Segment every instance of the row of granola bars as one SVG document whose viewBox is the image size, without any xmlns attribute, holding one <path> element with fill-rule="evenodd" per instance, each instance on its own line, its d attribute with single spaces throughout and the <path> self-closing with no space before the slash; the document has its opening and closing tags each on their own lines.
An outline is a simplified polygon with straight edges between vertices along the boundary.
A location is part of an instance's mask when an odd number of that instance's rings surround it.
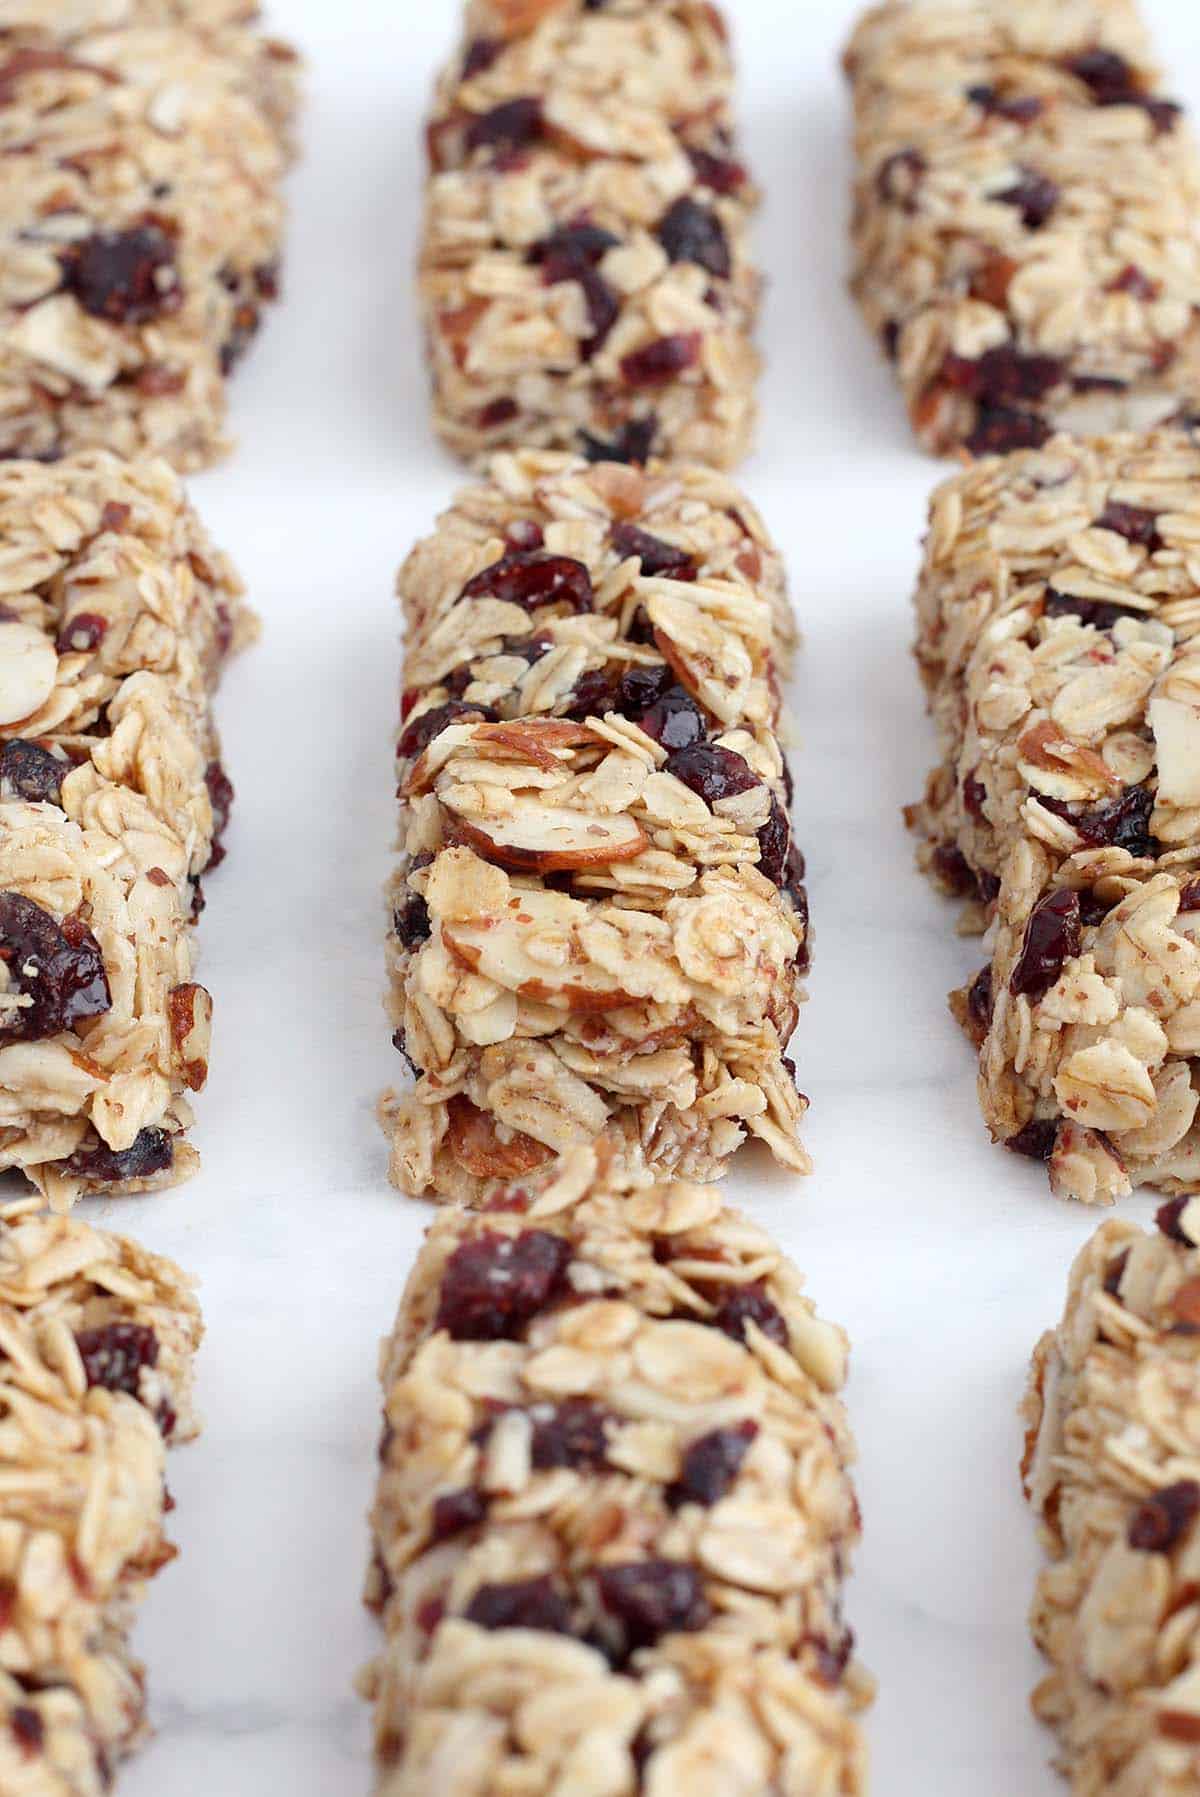
<svg viewBox="0 0 1200 1797">
<path fill-rule="evenodd" d="M 145 1584 L 175 1553 L 166 1538 L 165 1446 L 196 1435 L 190 1380 L 202 1324 L 188 1278 L 170 1263 L 62 1213 L 81 1196 L 151 1191 L 187 1178 L 199 1160 L 185 1133 L 208 1068 L 211 999 L 195 978 L 194 921 L 202 907 L 201 877 L 220 860 L 232 789 L 222 766 L 210 702 L 224 663 L 255 631 L 233 568 L 211 545 L 171 469 L 200 468 L 224 450 L 225 378 L 249 342 L 276 284 L 295 63 L 290 51 L 258 33 L 248 0 L 4 0 L 0 14 L 0 1170 L 20 1169 L 40 1195 L 0 1211 L 0 1790 L 8 1797 L 103 1797 L 123 1756 L 146 1734 L 145 1678 L 129 1636 Z"/>
</svg>

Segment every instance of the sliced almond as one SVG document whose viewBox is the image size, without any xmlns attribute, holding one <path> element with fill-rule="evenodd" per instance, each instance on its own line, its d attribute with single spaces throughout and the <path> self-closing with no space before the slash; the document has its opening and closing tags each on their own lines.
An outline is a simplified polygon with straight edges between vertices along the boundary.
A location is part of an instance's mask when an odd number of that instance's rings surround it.
<svg viewBox="0 0 1200 1797">
<path fill-rule="evenodd" d="M 543 805 L 517 796 L 506 816 L 488 817 L 485 824 L 455 813 L 454 832 L 461 841 L 512 871 L 544 873 L 630 860 L 649 845 L 640 825 L 628 815 L 605 816 Z"/>
<path fill-rule="evenodd" d="M 31 716 L 39 710 L 53 691 L 57 674 L 58 657 L 53 643 L 40 629 L 16 619 L 0 620 L 0 725 L 9 726 Z"/>
<path fill-rule="evenodd" d="M 1174 699 L 1154 698 L 1149 705 L 1150 720 L 1157 748 L 1159 802 L 1182 807 L 1200 805 L 1200 711 L 1193 706 Z"/>
</svg>

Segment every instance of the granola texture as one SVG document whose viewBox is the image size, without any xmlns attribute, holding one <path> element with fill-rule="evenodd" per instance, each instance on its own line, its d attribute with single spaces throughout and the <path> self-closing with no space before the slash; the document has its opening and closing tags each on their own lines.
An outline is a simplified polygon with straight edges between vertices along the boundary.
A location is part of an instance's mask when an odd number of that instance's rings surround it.
<svg viewBox="0 0 1200 1797">
<path fill-rule="evenodd" d="M 418 1074 L 415 1089 L 385 1101 L 395 1182 L 405 1192 L 480 1201 L 491 1188 L 610 1128 L 661 1169 L 701 1178 L 719 1173 L 748 1132 L 764 1140 L 784 1166 L 808 1170 L 797 1132 L 805 1107 L 785 1052 L 796 1022 L 808 952 L 802 858 L 790 839 L 788 776 L 777 736 L 778 689 L 792 635 L 780 561 L 752 507 L 723 476 L 698 466 L 628 467 L 530 451 L 495 457 L 487 483 L 466 490 L 402 568 L 398 583 L 408 631 L 399 755 L 403 853 L 390 889 L 390 1006 L 397 1044 Z"/>
<path fill-rule="evenodd" d="M 18 1168 L 59 1208 L 85 1193 L 152 1190 L 188 1177 L 199 1158 L 182 1136 L 191 1119 L 188 1095 L 204 1086 L 212 1001 L 194 978 L 193 917 L 202 904 L 200 876 L 222 858 L 221 834 L 232 797 L 210 711 L 210 696 L 226 657 L 255 633 L 236 575 L 210 542 L 166 463 L 128 464 L 105 452 L 85 452 L 54 464 L 0 463 L 0 1169 Z"/>
<path fill-rule="evenodd" d="M 964 446 L 976 455 L 1043 445 L 1058 427 L 1091 431 L 1154 423 L 1172 410 L 1172 397 L 1195 392 L 1200 364 L 1200 161 L 1180 107 L 1163 95 L 1138 11 L 1128 0 L 1006 0 L 891 0 L 865 14 L 845 54 L 854 99 L 856 156 L 852 285 L 870 328 L 893 360 L 917 438 L 934 454 Z"/>
<path fill-rule="evenodd" d="M 1023 1474 L 1050 1561 L 1037 1584 L 1031 1626 L 1050 1669 L 1034 1695 L 1034 1711 L 1058 1734 L 1062 1767 L 1078 1797 L 1186 1797 L 1200 1785 L 1200 1528 L 1200 1362 L 1197 1357 L 1200 1293 L 1200 1200 L 1182 1196 L 1163 1205 L 1153 1234 L 1116 1220 L 1103 1225 L 1074 1263 L 1063 1321 L 1036 1350 L 1025 1409 L 1028 1434 Z"/>
<path fill-rule="evenodd" d="M 469 459 L 506 445 L 549 447 L 628 462 L 659 455 L 730 467 L 748 451 L 754 424 L 758 357 L 751 341 L 762 285 L 747 242 L 757 195 L 737 147 L 731 104 L 733 77 L 725 23 L 705 0 L 614 0 L 600 9 L 565 0 L 478 0 L 468 7 L 462 45 L 438 83 L 428 137 L 430 168 L 419 275 L 436 428 L 452 450 Z"/>
<path fill-rule="evenodd" d="M 0 1788 L 14 1797 L 98 1797 L 110 1789 L 116 1763 L 146 1733 L 144 1675 L 129 1646 L 129 1629 L 147 1581 L 174 1557 L 165 1533 L 164 1443 L 196 1434 L 190 1398 L 192 1362 L 202 1332 L 198 1308 L 188 1279 L 169 1261 L 72 1219 L 38 1214 L 37 1199 L 0 1210 L 0 1641 Z"/>
<path fill-rule="evenodd" d="M 941 759 L 910 819 L 925 837 L 918 859 L 940 888 L 966 898 L 965 928 L 987 930 L 988 966 L 951 1004 L 980 1052 L 979 1092 L 993 1138 L 1048 1163 L 1052 1187 L 1063 1196 L 1108 1203 L 1140 1181 L 1173 1193 L 1200 1190 L 1197 1064 L 1200 1047 L 1200 664 L 1197 658 L 1200 606 L 1195 545 L 1200 535 L 1200 451 L 1183 430 L 1091 440 L 1055 439 L 1043 449 L 983 462 L 945 483 L 935 495 L 918 594 L 918 654 L 940 739 Z"/>
<path fill-rule="evenodd" d="M 871 1694 L 840 1612 L 843 1580 L 859 1531 L 849 1428 L 840 1398 L 848 1349 L 843 1333 L 817 1316 L 794 1267 L 712 1188 L 660 1181 L 611 1157 L 586 1147 L 508 1191 L 485 1213 L 444 1209 L 428 1234 L 381 1358 L 385 1418 L 368 1600 L 381 1616 L 388 1641 L 363 1683 L 375 1705 L 380 1797 L 579 1793 L 780 1793 L 849 1797 L 864 1790 L 865 1750 L 857 1716 Z"/>
<path fill-rule="evenodd" d="M 161 453 L 182 470 L 200 469 L 227 451 L 225 383 L 258 328 L 262 306 L 277 293 L 283 217 L 279 186 L 288 161 L 296 66 L 294 53 L 248 26 L 253 10 L 226 0 L 69 0 L 0 0 L 0 456 L 53 460 L 69 451 L 99 445 L 127 456 Z"/>
</svg>

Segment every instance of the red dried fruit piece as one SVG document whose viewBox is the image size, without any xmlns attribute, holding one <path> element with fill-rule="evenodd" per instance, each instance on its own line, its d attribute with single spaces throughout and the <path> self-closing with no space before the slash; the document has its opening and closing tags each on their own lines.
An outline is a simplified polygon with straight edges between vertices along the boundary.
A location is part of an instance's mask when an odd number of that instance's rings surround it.
<svg viewBox="0 0 1200 1797">
<path fill-rule="evenodd" d="M 608 1434 L 614 1419 L 602 1406 L 587 1398 L 575 1397 L 554 1405 L 536 1405 L 529 1413 L 533 1426 L 531 1446 L 532 1466 L 538 1470 L 567 1468 L 582 1469 L 598 1469 L 606 1463 Z"/>
<path fill-rule="evenodd" d="M 1082 622 L 1100 630 L 1110 630 L 1119 619 L 1137 614 L 1129 608 L 1114 603 L 1088 599 L 1062 592 L 1047 585 L 1042 614 L 1047 617 L 1074 616 Z"/>
<path fill-rule="evenodd" d="M 523 149 L 541 140 L 546 132 L 542 101 L 535 97 L 519 97 L 500 104 L 486 112 L 473 117 L 466 131 L 465 143 L 468 154 L 485 148 L 500 156 Z"/>
<path fill-rule="evenodd" d="M 701 332 L 695 331 L 661 337 L 626 355 L 620 362 L 620 374 L 626 384 L 634 388 L 666 384 L 699 362 L 702 337 Z"/>
<path fill-rule="evenodd" d="M 689 262 L 702 267 L 717 278 L 730 278 L 732 267 L 729 243 L 722 223 L 716 212 L 685 195 L 676 200 L 659 223 L 656 235 L 672 263 Z"/>
<path fill-rule="evenodd" d="M 1157 527 L 1159 514 L 1146 508 L 1109 500 L 1100 516 L 1094 520 L 1094 527 L 1111 531 L 1154 554 L 1164 546 Z"/>
<path fill-rule="evenodd" d="M 654 1644 L 666 1634 L 695 1631 L 704 1628 L 712 1617 L 700 1572 L 692 1565 L 667 1559 L 653 1559 L 648 1561 L 600 1567 L 596 1575 L 597 1593 L 606 1612 L 620 1624 L 623 1657 Z"/>
<path fill-rule="evenodd" d="M 621 426 L 613 438 L 605 441 L 584 429 L 580 433 L 582 452 L 588 462 L 594 464 L 610 462 L 629 465 L 645 464 L 651 457 L 658 428 L 658 417 L 652 413 L 642 418 L 631 420 Z"/>
<path fill-rule="evenodd" d="M 733 195 L 748 183 L 749 175 L 744 164 L 733 158 L 688 146 L 686 151 L 700 184 L 721 195 Z"/>
<path fill-rule="evenodd" d="M 172 1135 L 160 1128 L 149 1126 L 140 1131 L 128 1149 L 116 1151 L 99 1140 L 75 1150 L 64 1164 L 68 1172 L 95 1185 L 110 1185 L 148 1178 L 171 1167 L 174 1159 L 174 1141 Z"/>
<path fill-rule="evenodd" d="M 744 758 L 736 752 L 714 743 L 696 742 L 669 755 L 665 770 L 702 798 L 711 807 L 721 800 L 741 794 L 762 784 Z"/>
<path fill-rule="evenodd" d="M 674 1508 L 690 1502 L 710 1507 L 720 1500 L 734 1483 L 746 1454 L 758 1433 L 758 1423 L 747 1421 L 732 1427 L 716 1429 L 692 1442 L 684 1455 L 678 1480 L 667 1491 L 667 1501 Z"/>
<path fill-rule="evenodd" d="M 400 736 L 397 752 L 401 758 L 409 758 L 420 754 L 449 725 L 469 719 L 475 721 L 497 721 L 497 714 L 491 707 L 450 700 L 440 705 L 432 707 L 421 713 L 409 723 Z"/>
<path fill-rule="evenodd" d="M 915 211 L 918 192 L 927 168 L 926 160 L 915 148 L 909 147 L 889 155 L 881 165 L 876 176 L 876 190 L 880 199 L 888 204 L 896 205 L 909 212 Z"/>
<path fill-rule="evenodd" d="M 574 280 L 582 289 L 593 334 L 582 345 L 583 358 L 588 361 L 599 351 L 619 317 L 620 305 L 617 295 L 599 273 L 595 266 L 608 250 L 618 245 L 620 240 L 612 233 L 583 219 L 561 227 L 533 247 L 528 260 L 542 265 L 544 282 L 547 286 Z"/>
<path fill-rule="evenodd" d="M 602 717 L 615 706 L 616 687 L 612 676 L 605 669 L 585 671 L 567 696 L 566 708 L 563 714 L 568 720 L 581 722 L 590 717 Z"/>
<path fill-rule="evenodd" d="M 435 1329 L 446 1329 L 456 1340 L 488 1340 L 517 1339 L 527 1323 L 561 1295 L 572 1255 L 569 1243 L 551 1232 L 531 1229 L 511 1238 L 490 1231 L 461 1244 L 449 1258 L 443 1272 Z"/>
<path fill-rule="evenodd" d="M 1056 1143 L 1059 1124 L 1055 1119 L 1035 1119 L 1026 1124 L 1021 1130 L 1005 1141 L 1004 1145 L 1009 1151 L 1026 1158 L 1048 1162 L 1053 1154 Z"/>
<path fill-rule="evenodd" d="M 770 814 L 767 821 L 757 832 L 760 855 L 759 871 L 777 887 L 783 888 L 788 878 L 788 868 L 791 846 L 791 825 L 787 812 L 776 797 L 772 794 Z"/>
<path fill-rule="evenodd" d="M 686 582 L 695 581 L 698 575 L 698 565 L 694 556 L 680 547 L 626 522 L 615 524 L 610 534 L 611 545 L 622 559 L 637 557 L 641 563 L 641 575 L 645 578 L 666 578 Z"/>
<path fill-rule="evenodd" d="M 1026 996 L 1035 1004 L 1047 994 L 1061 976 L 1065 963 L 1079 954 L 1081 937 L 1080 897 L 1077 892 L 1064 888 L 1045 895 L 1034 908 L 1027 925 L 1022 949 L 1010 978 L 1010 990 L 1016 996 Z"/>
<path fill-rule="evenodd" d="M 403 948 L 410 951 L 428 939 L 431 933 L 431 920 L 425 899 L 417 892 L 406 888 L 394 907 L 392 915 L 393 931 Z"/>
<path fill-rule="evenodd" d="M 981 1045 L 990 1027 L 994 1005 L 992 971 L 991 965 L 987 964 L 979 971 L 969 989 L 967 1003 L 968 1015 L 973 1026 L 977 1045 Z"/>
<path fill-rule="evenodd" d="M 75 1338 L 89 1388 L 98 1387 L 139 1398 L 141 1372 L 157 1366 L 161 1346 L 155 1333 L 149 1326 L 130 1323 L 114 1323 L 104 1326 L 78 1332 Z"/>
<path fill-rule="evenodd" d="M 648 735 L 668 751 L 680 751 L 703 742 L 707 728 L 705 717 L 694 697 L 677 683 L 672 683 L 643 711 L 622 711 Z M 670 669 L 664 671 L 670 676 Z"/>
<path fill-rule="evenodd" d="M 431 1520 L 431 1541 L 438 1542 L 451 1538 L 481 1523 L 487 1515 L 488 1497 L 477 1489 L 469 1487 L 441 1495 L 435 1500 Z"/>
<path fill-rule="evenodd" d="M 977 876 L 963 854 L 954 844 L 938 844 L 933 851 L 931 859 L 932 870 L 941 888 L 951 895 L 959 897 L 976 897 L 978 890 Z"/>
<path fill-rule="evenodd" d="M 1200 1510 L 1200 1483 L 1192 1479 L 1184 1479 L 1158 1490 L 1134 1513 L 1129 1522 L 1127 1536 L 1129 1546 L 1136 1551 L 1165 1554 L 1171 1552 L 1191 1531 Z"/>
<path fill-rule="evenodd" d="M 119 324 L 143 324 L 179 308 L 183 296 L 173 240 L 157 224 L 147 222 L 127 230 L 96 233 L 62 251 L 63 289 L 73 295 L 83 309 L 91 315 Z"/>
<path fill-rule="evenodd" d="M 461 79 L 466 81 L 487 70 L 494 64 L 504 47 L 502 40 L 479 36 L 468 44 L 465 51 L 461 71 Z"/>
<path fill-rule="evenodd" d="M 745 1343 L 747 1324 L 752 1323 L 770 1340 L 785 1348 L 790 1344 L 786 1320 L 770 1298 L 762 1280 L 744 1285 L 702 1288 L 702 1293 L 715 1301 L 716 1307 L 712 1319 L 713 1325 L 734 1340 Z"/>
<path fill-rule="evenodd" d="M 1193 1248 L 1199 1245 L 1182 1228 L 1182 1215 L 1192 1200 L 1192 1195 L 1185 1194 L 1165 1201 L 1156 1211 L 1155 1222 L 1160 1232 L 1170 1239 L 1187 1248 Z"/>
<path fill-rule="evenodd" d="M 1105 102 L 1117 101 L 1138 90 L 1134 69 L 1126 59 L 1116 52 L 1098 47 L 1094 47 L 1065 59 L 1062 66 L 1088 87 L 1097 100 Z"/>
<path fill-rule="evenodd" d="M 489 597 L 520 606 L 530 612 L 551 604 L 566 604 L 573 613 L 585 613 L 594 610 L 594 594 L 591 578 L 586 565 L 576 559 L 544 553 L 540 550 L 514 550 L 467 581 L 460 595 L 462 599 Z"/>
<path fill-rule="evenodd" d="M 975 772 L 964 777 L 962 788 L 963 803 L 967 813 L 978 821 L 984 817 L 984 805 L 987 795 L 985 786 L 978 778 Z"/>
<path fill-rule="evenodd" d="M 1014 123 L 1027 124 L 1039 117 L 1044 108 L 1044 101 L 1034 96 L 1001 96 L 993 86 L 981 84 L 968 88 L 967 98 L 983 109 L 988 115 L 1002 118 Z"/>
<path fill-rule="evenodd" d="M 18 1748 L 26 1758 L 33 1758 L 41 1752 L 45 1736 L 45 1728 L 40 1714 L 31 1707 L 19 1705 L 13 1708 L 9 1718 L 9 1729 Z"/>
<path fill-rule="evenodd" d="M 213 827 L 211 851 L 205 871 L 211 871 L 222 863 L 226 855 L 223 838 L 229 822 L 235 794 L 234 788 L 219 761 L 212 761 L 207 765 L 204 776 L 213 816 Z"/>
<path fill-rule="evenodd" d="M 1034 169 L 1022 166 L 1019 180 L 1011 187 L 996 196 L 999 201 L 1020 211 L 1025 226 L 1031 230 L 1038 230 L 1047 222 L 1061 200 L 1061 188 L 1047 176 Z"/>
<path fill-rule="evenodd" d="M 973 456 L 979 457 L 1008 453 L 1015 450 L 1041 448 L 1053 433 L 1050 424 L 1037 414 L 1009 407 L 981 404 L 978 410 L 975 425 L 964 445 Z"/>
<path fill-rule="evenodd" d="M 1116 846 L 1139 858 L 1155 855 L 1158 846 L 1148 827 L 1156 803 L 1154 794 L 1146 787 L 1132 787 L 1115 799 L 1090 806 L 1078 807 L 1045 797 L 1038 798 L 1044 808 L 1069 822 L 1088 846 Z"/>
<path fill-rule="evenodd" d="M 1047 356 L 1021 354 L 1013 345 L 1001 345 L 972 360 L 949 353 L 942 364 L 941 383 L 990 404 L 996 404 L 1011 400 L 1039 400 L 1065 380 L 1065 366 L 1059 359 Z"/>
<path fill-rule="evenodd" d="M 109 625 L 107 619 L 96 614 L 81 612 L 66 620 L 56 640 L 56 650 L 59 655 L 74 653 L 91 653 L 99 646 L 107 633 Z"/>
<path fill-rule="evenodd" d="M 481 1585 L 464 1611 L 466 1620 L 490 1631 L 517 1628 L 569 1635 L 573 1633 L 570 1607 L 566 1598 L 549 1575 L 533 1579 Z"/>
<path fill-rule="evenodd" d="M 1114 280 L 1109 283 L 1106 291 L 1124 293 L 1149 303 L 1157 299 L 1161 292 L 1160 284 L 1151 279 L 1137 265 L 1130 263 L 1125 266 Z"/>
<path fill-rule="evenodd" d="M 5 741 L 0 749 L 0 782 L 12 795 L 29 803 L 50 803 L 58 806 L 61 800 L 61 781 L 70 770 L 70 764 L 36 742 L 18 738 Z"/>
<path fill-rule="evenodd" d="M 103 1014 L 111 1008 L 111 996 L 100 946 L 91 931 L 75 916 L 61 922 L 23 895 L 0 891 L 0 958 L 7 964 L 9 988 L 29 998 L 30 1003 L 7 1013 L 8 1022 L 0 1032 L 0 1041 L 41 1041 L 85 1020 Z"/>
</svg>

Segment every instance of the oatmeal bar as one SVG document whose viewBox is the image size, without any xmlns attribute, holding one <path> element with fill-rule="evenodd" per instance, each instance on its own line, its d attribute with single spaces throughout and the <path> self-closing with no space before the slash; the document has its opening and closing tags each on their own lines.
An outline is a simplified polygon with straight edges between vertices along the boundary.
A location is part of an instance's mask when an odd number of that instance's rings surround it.
<svg viewBox="0 0 1200 1797">
<path fill-rule="evenodd" d="M 591 458 L 641 461 L 658 454 L 729 467 L 747 453 L 754 424 L 758 358 L 751 340 L 762 286 L 747 243 L 756 196 L 736 147 L 730 104 L 733 80 L 725 26 L 715 7 L 700 0 L 616 0 L 602 8 L 564 0 L 474 0 L 459 52 L 439 83 L 427 139 L 431 166 L 420 265 L 420 295 L 432 377 L 435 426 L 453 451 L 470 458 L 507 444 L 585 451 Z"/>
<path fill-rule="evenodd" d="M 849 1473 L 854 1451 L 841 1398 L 847 1341 L 814 1313 L 795 1268 L 712 1188 L 659 1182 L 585 1147 L 504 1195 L 488 1213 L 443 1210 L 426 1240 L 383 1354 L 384 1424 L 368 1599 L 383 1617 L 387 1645 L 364 1683 L 375 1704 L 380 1797 L 498 1793 L 737 1791 L 862 1792 L 866 1757 L 857 1715 L 871 1693 L 841 1615 L 841 1591 L 860 1521 Z"/>
<path fill-rule="evenodd" d="M 191 1365 L 202 1327 L 190 1283 L 172 1263 L 75 1221 L 36 1214 L 36 1200 L 0 1211 L 0 1580 L 6 1597 L 0 1618 L 0 1789 L 19 1797 L 92 1797 L 110 1788 L 114 1763 L 145 1730 L 144 1674 L 129 1652 L 128 1631 L 145 1582 L 174 1556 L 165 1534 L 164 1440 L 197 1432 L 190 1401 Z"/>
<path fill-rule="evenodd" d="M 1048 1160 L 1053 1187 L 1065 1196 L 1109 1202 L 1137 1180 L 1174 1192 L 1200 1189 L 1195 1057 L 1200 1056 L 1200 599 L 1193 546 L 1200 528 L 1200 452 L 1181 430 L 1080 442 L 1060 437 L 1042 449 L 982 463 L 945 483 L 935 496 L 918 600 L 919 654 L 944 754 L 912 819 L 926 837 L 920 859 L 940 886 L 967 896 L 976 927 L 990 922 L 990 965 L 952 1002 L 980 1050 L 980 1098 L 991 1133 L 1017 1151 Z"/>
<path fill-rule="evenodd" d="M 1182 1196 L 1163 1205 L 1152 1235 L 1124 1222 L 1109 1222 L 1089 1242 L 1074 1265 L 1063 1322 L 1037 1348 L 1026 1406 L 1028 1441 L 1023 1473 L 1051 1562 L 1039 1578 L 1031 1619 L 1036 1640 L 1051 1665 L 1034 1698 L 1035 1712 L 1059 1734 L 1062 1767 L 1079 1797 L 1190 1797 L 1200 1786 L 1200 1438 L 1200 1361 L 1197 1348 L 1200 1296 L 1200 1200 Z"/>
<path fill-rule="evenodd" d="M 191 1118 L 186 1093 L 200 1089 L 206 1075 L 210 1000 L 194 979 L 190 919 L 199 903 L 199 876 L 218 859 L 232 791 L 221 765 L 208 701 L 223 662 L 254 630 L 235 575 L 209 543 L 170 469 L 162 462 L 129 466 L 105 452 L 86 452 L 53 465 L 13 462 L 0 470 L 0 1165 L 20 1169 L 58 1206 L 87 1191 L 139 1191 L 177 1182 L 195 1169 L 198 1157 L 181 1136 Z"/>
<path fill-rule="evenodd" d="M 788 777 L 776 733 L 779 681 L 792 634 L 780 561 L 750 505 L 725 478 L 707 469 L 654 464 L 643 470 L 530 451 L 495 458 L 488 483 L 467 490 L 402 568 L 399 584 L 408 630 L 399 760 L 403 855 L 390 892 L 391 1005 L 397 1044 L 420 1074 L 415 1090 L 390 1104 L 394 1180 L 405 1191 L 471 1199 L 611 1126 L 661 1168 L 704 1178 L 720 1171 L 748 1131 L 764 1139 L 785 1166 L 808 1169 L 796 1135 L 805 1106 L 784 1053 L 796 1021 L 808 951 L 802 858 L 791 842 Z"/>
<path fill-rule="evenodd" d="M 183 470 L 203 467 L 225 451 L 225 379 L 257 330 L 261 307 L 277 290 L 282 218 L 280 184 L 288 156 L 286 128 L 293 100 L 293 61 L 286 49 L 224 19 L 243 8 L 204 5 L 198 24 L 171 22 L 192 9 L 148 0 L 80 0 L 65 10 L 29 0 L 7 0 L 0 17 L 0 455 L 53 460 L 67 450 L 101 445 L 126 455 L 161 452 Z"/>
<path fill-rule="evenodd" d="M 870 327 L 895 363 L 914 429 L 924 447 L 939 454 L 963 445 L 974 454 L 1041 446 L 1057 427 L 1089 431 L 1153 422 L 1170 412 L 1172 396 L 1195 391 L 1200 371 L 1200 164 L 1179 106 L 1163 96 L 1138 12 L 1127 0 L 891 0 L 866 14 L 845 53 L 857 117 L 853 288 Z"/>
</svg>

